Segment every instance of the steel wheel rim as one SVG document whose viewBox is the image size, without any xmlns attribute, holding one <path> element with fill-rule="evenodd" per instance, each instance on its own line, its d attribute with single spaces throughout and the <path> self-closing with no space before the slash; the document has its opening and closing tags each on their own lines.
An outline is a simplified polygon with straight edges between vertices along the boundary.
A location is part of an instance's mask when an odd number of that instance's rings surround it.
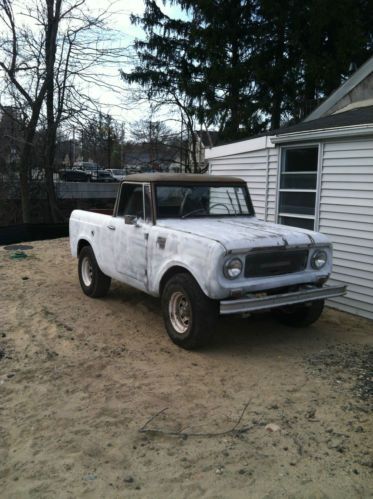
<svg viewBox="0 0 373 499">
<path fill-rule="evenodd" d="M 177 333 L 182 335 L 187 333 L 190 326 L 192 316 L 190 302 L 188 298 L 183 292 L 177 291 L 172 294 L 169 301 L 169 315 L 171 323 L 174 329 Z"/>
<path fill-rule="evenodd" d="M 87 255 L 83 260 L 81 266 L 81 272 L 82 278 L 84 285 L 88 287 L 92 284 L 93 276 L 93 270 L 90 259 Z"/>
</svg>

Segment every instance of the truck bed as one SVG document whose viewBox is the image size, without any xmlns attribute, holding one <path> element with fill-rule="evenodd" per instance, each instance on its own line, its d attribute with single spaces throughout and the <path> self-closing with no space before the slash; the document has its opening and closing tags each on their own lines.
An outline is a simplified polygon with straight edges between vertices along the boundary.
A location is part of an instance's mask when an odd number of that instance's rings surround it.
<svg viewBox="0 0 373 499">
<path fill-rule="evenodd" d="M 113 209 L 109 208 L 108 209 L 102 208 L 90 208 L 89 210 L 85 210 L 87 211 L 95 213 L 107 215 L 112 216 L 113 214 Z"/>
</svg>

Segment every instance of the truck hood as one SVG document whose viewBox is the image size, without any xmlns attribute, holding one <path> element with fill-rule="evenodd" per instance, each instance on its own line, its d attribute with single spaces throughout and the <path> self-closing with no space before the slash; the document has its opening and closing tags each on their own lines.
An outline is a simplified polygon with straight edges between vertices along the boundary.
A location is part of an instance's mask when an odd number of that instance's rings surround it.
<svg viewBox="0 0 373 499">
<path fill-rule="evenodd" d="M 188 233 L 216 241 L 223 245 L 228 252 L 238 252 L 257 248 L 307 246 L 312 246 L 316 244 L 330 244 L 328 238 L 322 234 L 304 229 L 276 224 L 260 221 L 254 217 L 225 217 L 221 218 L 177 219 L 166 219 L 157 221 L 157 226 Z"/>
</svg>

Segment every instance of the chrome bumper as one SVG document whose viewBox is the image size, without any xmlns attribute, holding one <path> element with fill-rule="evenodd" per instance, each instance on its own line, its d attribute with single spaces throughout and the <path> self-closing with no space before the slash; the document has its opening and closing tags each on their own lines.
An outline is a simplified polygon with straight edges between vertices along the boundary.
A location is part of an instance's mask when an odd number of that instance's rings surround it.
<svg viewBox="0 0 373 499">
<path fill-rule="evenodd" d="M 345 295 L 347 287 L 345 285 L 333 286 L 326 286 L 322 288 L 318 288 L 310 285 L 308 286 L 304 286 L 300 291 L 267 296 L 260 296 L 262 293 L 253 294 L 252 297 L 240 299 L 220 300 L 220 314 L 230 314 L 248 312 L 252 312 L 260 310 L 270 309 L 279 307 L 301 303 L 306 303 L 312 301 L 326 299 L 338 296 Z"/>
</svg>

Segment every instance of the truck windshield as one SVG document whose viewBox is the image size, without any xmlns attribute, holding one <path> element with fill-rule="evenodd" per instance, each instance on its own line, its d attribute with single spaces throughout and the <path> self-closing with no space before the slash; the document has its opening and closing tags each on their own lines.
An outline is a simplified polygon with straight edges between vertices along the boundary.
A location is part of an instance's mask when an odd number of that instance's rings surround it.
<svg viewBox="0 0 373 499">
<path fill-rule="evenodd" d="M 254 216 L 254 210 L 247 189 L 243 186 L 197 184 L 199 185 L 183 185 L 179 186 L 169 185 L 160 185 L 156 186 L 157 214 L 157 218 L 180 218 L 184 219 L 189 218 L 235 216 Z"/>
</svg>

